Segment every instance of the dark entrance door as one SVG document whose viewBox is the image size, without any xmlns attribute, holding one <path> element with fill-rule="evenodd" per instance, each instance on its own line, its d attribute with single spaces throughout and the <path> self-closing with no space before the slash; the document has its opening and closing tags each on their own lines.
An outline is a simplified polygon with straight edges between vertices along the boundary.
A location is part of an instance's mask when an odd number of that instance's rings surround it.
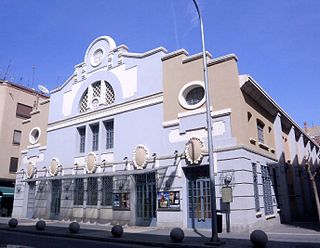
<svg viewBox="0 0 320 248">
<path fill-rule="evenodd" d="M 211 205 L 210 182 L 210 178 L 201 178 L 199 179 L 189 181 L 189 211 L 188 226 L 191 226 L 193 228 L 209 228 L 211 225 Z"/>
<path fill-rule="evenodd" d="M 151 226 L 152 220 L 156 218 L 156 190 L 155 173 L 148 173 L 146 174 L 135 175 L 136 187 L 136 202 L 137 200 L 136 209 L 136 226 Z"/>
<path fill-rule="evenodd" d="M 61 188 L 62 188 L 61 184 L 61 180 L 54 180 L 52 181 L 51 194 L 51 202 L 50 215 L 50 219 L 55 219 L 59 216 L 60 210 L 61 192 Z"/>
</svg>

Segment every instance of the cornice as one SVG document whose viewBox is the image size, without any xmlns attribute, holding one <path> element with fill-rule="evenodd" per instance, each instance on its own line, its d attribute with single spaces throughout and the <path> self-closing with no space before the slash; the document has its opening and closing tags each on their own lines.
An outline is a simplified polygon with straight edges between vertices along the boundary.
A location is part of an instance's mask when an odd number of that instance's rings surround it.
<svg viewBox="0 0 320 248">
<path fill-rule="evenodd" d="M 177 50 L 168 54 L 164 55 L 161 59 L 163 61 L 170 59 L 177 56 L 183 55 L 187 56 L 189 55 L 187 51 L 184 49 L 180 49 L 178 50 Z"/>
<path fill-rule="evenodd" d="M 47 130 L 48 132 L 70 126 L 76 125 L 94 120 L 126 112 L 158 104 L 163 102 L 163 93 L 159 93 L 157 94 L 145 97 L 131 101 L 119 104 L 99 110 L 75 116 L 70 118 L 55 122 L 50 123 Z"/>
<path fill-rule="evenodd" d="M 127 57 L 131 58 L 129 57 L 136 58 L 144 58 L 160 52 L 167 53 L 167 50 L 163 47 L 160 47 L 153 49 L 144 53 L 134 53 L 126 52 L 122 54 L 123 57 Z"/>
</svg>

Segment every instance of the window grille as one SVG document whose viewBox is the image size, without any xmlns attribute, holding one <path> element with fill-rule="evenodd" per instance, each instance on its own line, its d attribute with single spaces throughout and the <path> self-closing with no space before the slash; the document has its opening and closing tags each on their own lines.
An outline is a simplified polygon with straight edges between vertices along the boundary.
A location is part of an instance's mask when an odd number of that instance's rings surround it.
<svg viewBox="0 0 320 248">
<path fill-rule="evenodd" d="M 87 205 L 97 205 L 98 191 L 98 187 L 97 178 L 95 177 L 89 177 L 87 183 Z"/>
<path fill-rule="evenodd" d="M 109 121 L 105 122 L 106 136 L 106 149 L 112 149 L 114 146 L 114 123 L 112 119 L 111 121 Z"/>
<path fill-rule="evenodd" d="M 74 205 L 83 205 L 84 195 L 84 189 L 83 178 L 76 178 L 74 182 Z"/>
<path fill-rule="evenodd" d="M 93 84 L 92 85 L 93 98 L 96 97 L 100 97 L 101 93 L 101 82 L 99 81 L 97 82 L 96 82 Z"/>
<path fill-rule="evenodd" d="M 186 96 L 186 100 L 189 105 L 194 105 L 200 102 L 204 97 L 204 88 L 200 86 L 192 89 L 188 92 Z"/>
<path fill-rule="evenodd" d="M 9 171 L 10 173 L 14 173 L 17 172 L 18 166 L 18 158 L 14 157 L 11 157 L 10 160 L 10 164 Z"/>
<path fill-rule="evenodd" d="M 253 180 L 254 193 L 255 207 L 256 212 L 259 212 L 260 210 L 260 203 L 259 196 L 258 181 L 257 168 L 256 164 L 252 164 Z"/>
<path fill-rule="evenodd" d="M 106 206 L 112 206 L 112 201 L 113 183 L 113 177 L 109 176 L 107 177 L 102 177 L 102 194 L 101 205 Z"/>
<path fill-rule="evenodd" d="M 258 140 L 260 143 L 264 143 L 264 132 L 263 134 L 264 124 L 259 120 L 257 120 L 257 128 L 258 136 Z"/>
<path fill-rule="evenodd" d="M 109 83 L 105 82 L 106 87 L 106 91 L 105 100 L 106 104 L 109 105 L 113 103 L 115 99 L 115 95 L 113 89 Z"/>
<path fill-rule="evenodd" d="M 79 144 L 79 149 L 80 147 L 79 151 L 80 153 L 84 153 L 85 151 L 85 145 L 86 131 L 85 127 L 80 127 L 79 129 L 78 127 L 79 139 L 80 143 Z"/>
<path fill-rule="evenodd" d="M 97 151 L 99 148 L 99 124 L 96 124 L 91 126 L 92 134 L 92 151 Z"/>
<path fill-rule="evenodd" d="M 263 188 L 263 192 L 265 209 L 265 215 L 269 215 L 273 214 L 273 205 L 272 196 L 271 183 L 271 179 L 270 179 L 268 167 L 266 166 L 261 165 L 261 172 Z"/>
<path fill-rule="evenodd" d="M 21 141 L 21 134 L 22 132 L 18 130 L 14 130 L 13 139 L 13 144 L 15 144 L 20 145 Z"/>
<path fill-rule="evenodd" d="M 84 93 L 81 99 L 80 104 L 80 113 L 85 112 L 87 110 L 88 104 L 88 88 Z"/>
</svg>

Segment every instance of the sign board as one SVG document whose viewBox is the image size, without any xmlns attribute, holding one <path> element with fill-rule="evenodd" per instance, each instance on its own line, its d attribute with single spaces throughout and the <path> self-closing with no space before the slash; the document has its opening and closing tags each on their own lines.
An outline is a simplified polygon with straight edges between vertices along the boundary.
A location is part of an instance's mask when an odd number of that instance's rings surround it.
<svg viewBox="0 0 320 248">
<path fill-rule="evenodd" d="M 222 188 L 222 202 L 225 203 L 229 203 L 233 201 L 232 192 L 232 188 L 229 186 L 225 186 L 223 187 Z"/>
<path fill-rule="evenodd" d="M 158 192 L 158 209 L 161 210 L 180 210 L 180 192 L 178 191 L 165 191 L 163 192 Z"/>
</svg>

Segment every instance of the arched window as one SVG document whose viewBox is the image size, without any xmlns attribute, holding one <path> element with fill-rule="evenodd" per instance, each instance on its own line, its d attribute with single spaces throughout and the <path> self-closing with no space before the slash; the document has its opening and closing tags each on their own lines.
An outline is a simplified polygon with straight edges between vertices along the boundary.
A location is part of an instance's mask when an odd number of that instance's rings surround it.
<svg viewBox="0 0 320 248">
<path fill-rule="evenodd" d="M 80 101 L 80 113 L 85 112 L 87 110 L 88 104 L 88 90 L 87 88 L 83 95 Z"/>
<path fill-rule="evenodd" d="M 104 105 L 105 106 L 113 104 L 115 100 L 115 95 L 112 87 L 108 82 L 101 80 L 103 81 L 97 81 L 95 82 L 86 89 L 80 101 L 79 108 L 80 113 L 86 112 L 86 111 L 90 110 L 94 110 Z"/>
</svg>

